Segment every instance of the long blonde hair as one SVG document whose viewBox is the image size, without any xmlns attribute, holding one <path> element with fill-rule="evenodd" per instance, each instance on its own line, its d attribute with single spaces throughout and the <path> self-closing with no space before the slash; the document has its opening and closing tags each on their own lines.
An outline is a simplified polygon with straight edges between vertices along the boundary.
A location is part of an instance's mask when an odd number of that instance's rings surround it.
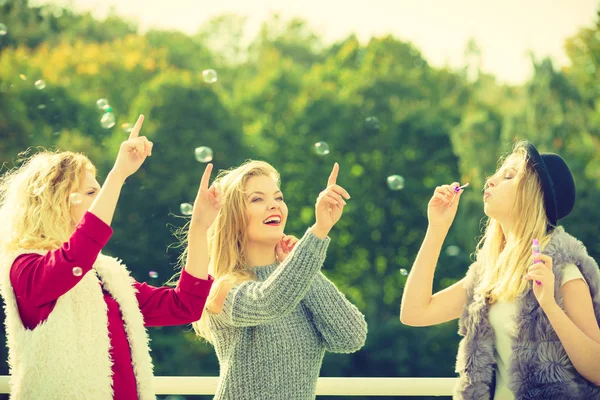
<svg viewBox="0 0 600 400">
<path fill-rule="evenodd" d="M 491 217 L 487 219 L 484 233 L 478 244 L 476 252 L 476 261 L 483 265 L 485 269 L 481 283 L 477 287 L 476 292 L 486 296 L 490 303 L 500 300 L 505 301 L 513 301 L 528 288 L 529 282 L 524 279 L 528 268 L 532 263 L 532 242 L 534 238 L 539 240 L 542 248 L 549 242 L 551 235 L 548 231 L 548 221 L 545 209 L 541 184 L 537 174 L 529 161 L 527 152 L 523 142 L 518 142 L 507 159 L 517 157 L 522 163 L 515 178 L 517 182 L 517 193 L 512 212 L 514 223 L 512 235 L 515 239 L 509 242 L 505 236 L 500 223 Z"/>
<path fill-rule="evenodd" d="M 254 176 L 271 176 L 279 186 L 280 176 L 276 169 L 266 162 L 250 160 L 238 167 L 227 171 L 222 171 L 213 183 L 218 189 L 222 197 L 220 210 L 208 233 L 209 267 L 209 273 L 216 279 L 206 304 L 207 309 L 224 281 L 233 284 L 256 278 L 248 268 L 246 254 L 248 220 L 246 212 L 247 208 L 247 199 L 245 188 L 247 181 Z M 196 333 L 211 343 L 213 338 L 207 323 L 206 309 L 202 318 L 193 324 Z M 184 261 L 188 250 L 184 250 L 181 260 Z"/>
<path fill-rule="evenodd" d="M 57 248 L 72 235 L 72 220 L 69 201 L 70 194 L 78 191 L 87 171 L 96 174 L 95 168 L 86 156 L 76 153 L 43 150 L 29 157 L 26 152 L 22 153 L 22 165 L 7 172 L 0 177 L 0 252 L 11 252 L 20 249 L 32 249 L 49 250 Z"/>
</svg>

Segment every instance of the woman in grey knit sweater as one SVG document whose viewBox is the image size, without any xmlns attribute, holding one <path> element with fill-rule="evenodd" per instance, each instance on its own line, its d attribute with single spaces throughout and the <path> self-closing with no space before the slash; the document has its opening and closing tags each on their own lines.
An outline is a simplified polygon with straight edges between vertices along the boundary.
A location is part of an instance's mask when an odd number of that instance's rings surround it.
<svg viewBox="0 0 600 400">
<path fill-rule="evenodd" d="M 367 326 L 364 317 L 321 272 L 330 240 L 327 235 L 340 218 L 349 195 L 346 190 L 336 184 L 339 167 L 336 163 L 330 176 L 327 187 L 318 197 L 315 208 L 316 222 L 297 243 L 284 235 L 288 211 L 279 186 L 279 174 L 270 164 L 258 161 L 251 161 L 220 175 L 213 184 L 220 193 L 222 207 L 209 232 L 210 273 L 216 278 L 203 318 L 194 324 L 196 332 L 214 345 L 220 364 L 220 377 L 215 399 L 255 400 L 260 399 L 302 400 L 315 398 L 316 383 L 325 351 L 344 353 L 352 353 L 360 349 L 366 340 Z"/>
</svg>

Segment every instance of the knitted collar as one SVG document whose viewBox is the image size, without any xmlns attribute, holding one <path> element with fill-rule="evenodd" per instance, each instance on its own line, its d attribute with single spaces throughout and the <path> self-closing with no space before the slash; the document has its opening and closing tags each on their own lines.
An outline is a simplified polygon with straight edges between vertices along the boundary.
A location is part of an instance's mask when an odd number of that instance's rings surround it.
<svg viewBox="0 0 600 400">
<path fill-rule="evenodd" d="M 276 268 L 281 264 L 277 261 L 273 263 L 268 265 L 263 266 L 249 267 L 249 269 L 255 273 L 257 278 L 259 281 L 263 281 L 267 279 L 276 269 Z"/>
</svg>

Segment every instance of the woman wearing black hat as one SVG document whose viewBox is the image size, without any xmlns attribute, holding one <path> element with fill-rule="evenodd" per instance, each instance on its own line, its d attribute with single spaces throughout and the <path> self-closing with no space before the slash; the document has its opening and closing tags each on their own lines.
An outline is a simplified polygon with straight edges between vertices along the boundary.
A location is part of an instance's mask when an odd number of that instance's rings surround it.
<svg viewBox="0 0 600 400">
<path fill-rule="evenodd" d="M 455 392 L 456 399 L 600 399 L 600 274 L 597 263 L 588 255 L 582 243 L 557 226 L 558 220 L 570 214 L 575 202 L 575 185 L 567 164 L 557 154 L 540 154 L 529 142 L 520 142 L 504 161 L 496 173 L 487 180 L 484 200 L 484 210 L 488 218 L 485 232 L 476 249 L 476 259 L 462 280 L 440 292 L 432 294 L 433 276 L 443 242 L 455 216 L 462 191 L 455 194 L 457 184 L 438 186 L 428 205 L 429 228 L 408 279 L 403 295 L 400 318 L 403 323 L 412 326 L 428 326 L 459 318 L 459 334 L 464 336 L 459 346 L 456 367 L 459 377 Z M 538 239 L 543 252 L 533 260 L 531 247 L 534 239 Z"/>
</svg>

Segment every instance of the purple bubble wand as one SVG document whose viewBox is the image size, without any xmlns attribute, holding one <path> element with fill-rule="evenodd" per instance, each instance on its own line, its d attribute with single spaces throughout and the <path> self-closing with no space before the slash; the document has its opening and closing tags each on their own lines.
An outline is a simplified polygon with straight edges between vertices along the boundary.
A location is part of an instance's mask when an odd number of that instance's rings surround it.
<svg viewBox="0 0 600 400">
<path fill-rule="evenodd" d="M 454 188 L 455 193 L 457 193 L 464 189 L 465 188 L 469 186 L 469 183 L 467 183 L 461 186 L 458 186 Z"/>
<path fill-rule="evenodd" d="M 454 187 L 454 194 L 451 200 L 448 205 L 449 206 L 451 205 L 454 199 L 459 192 L 468 186 L 469 186 L 469 183 L 467 183 L 461 186 L 458 186 Z"/>
</svg>

